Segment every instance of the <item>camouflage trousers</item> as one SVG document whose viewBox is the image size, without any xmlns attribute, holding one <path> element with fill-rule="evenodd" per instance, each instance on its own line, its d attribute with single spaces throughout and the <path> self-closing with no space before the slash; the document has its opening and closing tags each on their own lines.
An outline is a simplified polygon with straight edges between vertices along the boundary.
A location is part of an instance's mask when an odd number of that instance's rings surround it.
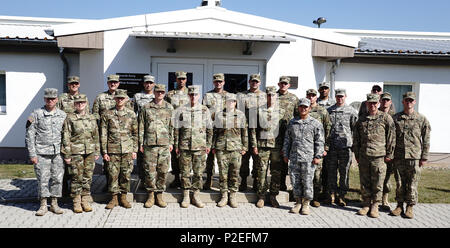
<svg viewBox="0 0 450 248">
<path fill-rule="evenodd" d="M 345 148 L 343 149 L 330 149 L 327 155 L 327 169 L 328 175 L 327 179 L 328 183 L 328 191 L 331 195 L 331 193 L 337 193 L 341 196 L 345 196 L 349 189 L 349 171 L 352 161 L 352 153 L 351 148 Z M 339 174 L 339 190 L 338 187 L 338 172 Z"/>
<path fill-rule="evenodd" d="M 132 171 L 132 174 L 138 174 L 140 180 L 145 181 L 145 176 L 144 163 L 144 154 L 139 151 L 138 151 L 137 155 L 136 164 L 134 167 Z"/>
<path fill-rule="evenodd" d="M 181 176 L 181 186 L 183 190 L 187 190 L 191 189 L 195 191 L 195 190 L 199 190 L 203 188 L 203 182 L 202 175 L 205 169 L 206 156 L 206 152 L 202 150 L 203 151 L 197 151 L 181 150 L 179 159 L 179 163 Z M 191 170 L 193 174 L 191 178 Z M 190 181 L 192 177 L 192 182 Z"/>
<path fill-rule="evenodd" d="M 394 170 L 394 163 L 392 162 L 388 162 L 390 163 L 386 163 L 387 167 L 386 174 L 383 185 L 383 194 L 388 193 L 390 193 L 392 190 L 392 186 L 389 181 L 391 176 L 393 174 L 397 185 L 397 189 L 399 187 L 399 183 L 400 177 L 399 179 L 398 171 Z"/>
<path fill-rule="evenodd" d="M 77 195 L 85 196 L 86 195 L 90 195 L 90 191 L 92 182 L 93 171 L 95 163 L 95 156 L 92 152 L 91 154 L 80 154 L 71 156 L 71 165 L 70 163 L 72 177 L 71 184 L 71 197 L 73 198 Z"/>
<path fill-rule="evenodd" d="M 314 194 L 313 199 L 318 201 L 319 195 L 322 189 L 322 173 L 323 163 L 323 159 L 321 159 L 319 164 L 315 166 L 315 170 L 313 180 L 313 184 Z"/>
<path fill-rule="evenodd" d="M 147 192 L 164 192 L 166 189 L 166 178 L 171 157 L 169 146 L 144 146 L 144 159 L 145 185 Z"/>
<path fill-rule="evenodd" d="M 418 203 L 418 183 L 420 178 L 421 170 L 419 164 L 419 160 L 405 159 L 394 159 L 394 169 L 399 175 L 400 179 L 401 180 L 397 181 L 398 185 L 396 193 L 396 202 L 403 202 L 414 205 Z"/>
<path fill-rule="evenodd" d="M 221 192 L 228 192 L 228 190 L 231 192 L 237 192 L 239 188 L 239 173 L 241 165 L 242 156 L 240 151 L 230 151 L 216 150 L 216 155 L 218 163 L 219 171 L 219 186 Z"/>
<path fill-rule="evenodd" d="M 382 198 L 383 188 L 383 184 L 386 172 L 386 165 L 384 161 L 384 156 L 380 157 L 372 157 L 361 155 L 359 158 L 359 170 L 360 178 L 361 196 L 364 203 L 370 203 L 381 202 Z"/>
<path fill-rule="evenodd" d="M 108 188 L 109 192 L 113 194 L 126 193 L 130 191 L 131 173 L 133 169 L 133 159 L 131 153 L 127 153 L 123 154 L 109 154 L 110 160 L 108 163 L 107 168 L 109 176 L 108 184 Z"/>
<path fill-rule="evenodd" d="M 289 171 L 291 183 L 293 187 L 293 193 L 294 197 L 303 198 L 310 200 L 313 200 L 314 194 L 313 180 L 315 172 L 316 166 L 310 162 L 299 162 L 295 163 L 289 162 Z"/>
<path fill-rule="evenodd" d="M 37 155 L 38 163 L 34 167 L 35 174 L 37 179 L 38 187 L 38 198 L 58 197 L 62 197 L 62 182 L 64 174 L 64 166 L 62 156 L 59 154 L 55 155 Z"/>
<path fill-rule="evenodd" d="M 260 147 L 258 149 L 258 153 L 255 165 L 256 175 L 257 180 L 256 187 L 256 191 L 258 196 L 263 196 L 269 187 L 268 185 L 267 176 L 268 169 L 270 168 L 271 179 L 270 184 L 270 194 L 274 195 L 278 195 L 279 193 L 281 178 L 281 174 L 282 158 L 280 149 L 274 148 L 268 148 Z"/>
<path fill-rule="evenodd" d="M 248 152 L 243 155 L 242 154 L 242 159 L 241 166 L 239 174 L 241 178 L 247 178 L 250 174 L 250 159 L 251 157 L 253 161 L 253 165 L 251 173 L 253 178 L 255 178 L 256 174 L 255 166 L 255 162 L 257 159 L 257 155 L 254 154 L 250 151 L 248 151 Z"/>
<path fill-rule="evenodd" d="M 211 152 L 207 155 L 206 164 L 205 173 L 206 173 L 208 177 L 210 177 L 214 175 L 215 167 L 215 157 L 213 153 Z"/>
</svg>

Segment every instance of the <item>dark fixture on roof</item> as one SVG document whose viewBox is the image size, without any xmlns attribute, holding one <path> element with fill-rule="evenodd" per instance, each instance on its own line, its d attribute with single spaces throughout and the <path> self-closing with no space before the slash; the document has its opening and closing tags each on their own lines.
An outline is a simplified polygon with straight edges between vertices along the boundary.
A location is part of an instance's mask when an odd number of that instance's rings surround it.
<svg viewBox="0 0 450 248">
<path fill-rule="evenodd" d="M 318 28 L 320 28 L 321 24 L 325 23 L 326 21 L 327 20 L 323 17 L 319 17 L 318 19 L 313 21 L 314 24 L 318 25 Z"/>
</svg>

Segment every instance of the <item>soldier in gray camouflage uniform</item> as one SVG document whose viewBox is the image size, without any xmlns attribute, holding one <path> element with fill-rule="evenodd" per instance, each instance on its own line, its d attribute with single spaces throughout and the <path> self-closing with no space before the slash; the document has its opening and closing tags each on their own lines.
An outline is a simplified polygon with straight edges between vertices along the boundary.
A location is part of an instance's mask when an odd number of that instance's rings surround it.
<svg viewBox="0 0 450 248">
<path fill-rule="evenodd" d="M 202 186 L 202 175 L 205 168 L 206 156 L 210 151 L 212 141 L 213 127 L 211 120 L 211 115 L 207 107 L 202 105 L 198 101 L 200 94 L 200 86 L 188 86 L 190 103 L 175 110 L 175 116 L 174 145 L 177 155 L 179 155 L 179 162 L 181 174 L 181 180 L 183 192 L 183 200 L 181 203 L 181 208 L 187 208 L 190 203 L 190 199 L 189 190 L 192 189 L 194 193 L 192 199 L 192 203 L 199 208 L 203 208 L 205 205 L 200 199 L 199 193 Z M 191 184 L 191 171 L 193 172 Z"/>
<path fill-rule="evenodd" d="M 222 207 L 226 205 L 228 201 L 231 207 L 234 208 L 238 207 L 236 200 L 236 193 L 239 187 L 239 174 L 242 156 L 247 152 L 248 142 L 248 136 L 245 115 L 244 113 L 236 109 L 237 99 L 235 94 L 228 93 L 226 97 L 226 111 L 219 110 L 213 114 L 214 124 L 214 131 L 212 143 L 212 153 L 214 153 L 217 158 L 219 169 L 220 180 L 219 183 L 221 195 L 221 199 L 217 204 L 218 207 Z M 228 191 L 230 191 L 229 200 L 228 198 Z"/>
<path fill-rule="evenodd" d="M 291 120 L 288 126 L 286 134 L 284 138 L 283 151 L 284 161 L 289 164 L 289 171 L 292 183 L 294 188 L 293 192 L 296 203 L 290 212 L 298 214 L 301 208 L 301 214 L 308 215 L 310 212 L 309 205 L 314 195 L 313 180 L 314 176 L 315 166 L 319 164 L 323 156 L 324 148 L 324 131 L 321 123 L 309 115 L 310 107 L 310 101 L 304 97 L 299 100 L 299 116 Z"/>
<path fill-rule="evenodd" d="M 154 100 L 146 105 L 141 111 L 139 115 L 139 144 L 140 150 L 144 155 L 145 186 L 148 193 L 148 198 L 143 207 L 149 208 L 153 206 L 155 201 L 155 192 L 156 194 L 156 204 L 161 207 L 166 207 L 167 203 L 163 199 L 163 193 L 166 188 L 166 178 L 170 161 L 170 154 L 173 149 L 173 127 L 172 118 L 173 108 L 171 104 L 163 100 L 165 96 L 165 85 L 160 84 L 156 84 L 154 91 L 155 96 Z"/>
<path fill-rule="evenodd" d="M 80 94 L 74 97 L 75 112 L 68 114 L 63 126 L 62 141 L 62 146 L 61 151 L 64 155 L 64 160 L 70 167 L 69 171 L 72 176 L 71 187 L 71 196 L 73 200 L 73 211 L 76 213 L 89 212 L 93 210 L 89 204 L 91 192 L 90 192 L 95 161 L 98 159 L 100 150 L 99 143 L 99 138 L 97 122 L 94 115 L 88 113 L 90 107 L 87 107 L 87 95 Z"/>
<path fill-rule="evenodd" d="M 33 163 L 38 185 L 38 196 L 40 199 L 40 207 L 36 214 L 38 216 L 42 216 L 48 211 L 47 206 L 47 198 L 51 197 L 51 205 L 50 210 L 58 215 L 64 212 L 58 207 L 57 198 L 62 197 L 62 183 L 64 172 L 64 166 L 60 151 L 61 147 L 61 134 L 63 123 L 67 115 L 56 107 L 58 99 L 58 90 L 53 88 L 48 88 L 44 90 L 45 106 L 39 109 L 34 110 L 28 119 L 26 126 L 26 144 L 30 160 Z"/>
<path fill-rule="evenodd" d="M 336 104 L 328 108 L 332 126 L 331 127 L 329 142 L 330 148 L 327 156 L 327 160 L 329 201 L 330 205 L 335 203 L 335 197 L 339 206 L 346 206 L 345 197 L 349 189 L 349 171 L 353 156 L 351 148 L 353 143 L 353 130 L 358 118 L 358 114 L 356 110 L 345 102 L 347 96 L 345 89 L 336 89 L 335 94 Z M 338 190 L 337 178 L 338 170 L 339 172 L 339 188 Z"/>
<path fill-rule="evenodd" d="M 222 112 L 225 106 L 226 96 L 228 92 L 224 90 L 225 81 L 225 77 L 223 73 L 218 73 L 213 75 L 213 79 L 214 89 L 206 93 L 203 99 L 203 105 L 207 106 L 211 114 L 213 114 L 218 111 Z M 211 189 L 212 185 L 212 181 L 214 172 L 214 153 L 209 153 L 207 157 L 206 164 L 206 172 L 207 176 L 206 181 L 204 185 L 205 190 Z M 214 121 L 214 119 L 211 120 Z"/>
<path fill-rule="evenodd" d="M 101 118 L 100 131 L 100 139 L 101 151 L 104 161 L 108 162 L 109 183 L 108 181 L 109 191 L 112 195 L 111 201 L 107 204 L 106 208 L 111 209 L 118 205 L 118 195 L 120 192 L 120 202 L 123 207 L 127 208 L 131 208 L 131 204 L 127 200 L 126 196 L 130 189 L 130 179 L 133 166 L 133 160 L 137 158 L 138 144 L 138 127 L 136 115 L 133 110 L 125 107 L 129 99 L 126 90 L 118 89 L 114 97 L 116 104 L 115 108 L 109 110 L 104 113 Z"/>
<path fill-rule="evenodd" d="M 413 218 L 413 206 L 417 204 L 418 200 L 418 182 L 420 177 L 421 169 L 428 159 L 430 144 L 430 137 L 431 127 L 429 122 L 425 116 L 415 111 L 414 107 L 416 103 L 416 96 L 414 92 L 408 92 L 403 95 L 403 103 L 404 110 L 394 115 L 394 120 L 396 128 L 396 141 L 394 165 L 394 169 L 400 176 L 401 181 L 396 182 L 399 184 L 396 194 L 397 207 L 392 211 L 392 215 L 397 216 L 403 212 L 403 204 L 407 203 L 405 215 L 406 218 Z"/>
<path fill-rule="evenodd" d="M 353 134 L 353 146 L 352 148 L 359 166 L 360 181 L 361 187 L 361 194 L 363 202 L 363 208 L 356 214 L 363 215 L 367 215 L 370 207 L 370 217 L 375 218 L 379 218 L 378 206 L 382 199 L 383 182 L 386 174 L 386 163 L 391 161 L 394 157 L 394 150 L 396 141 L 395 136 L 395 127 L 392 118 L 387 114 L 378 110 L 379 95 L 375 94 L 368 94 L 366 104 L 368 110 L 368 114 L 359 118 L 355 126 Z"/>
</svg>

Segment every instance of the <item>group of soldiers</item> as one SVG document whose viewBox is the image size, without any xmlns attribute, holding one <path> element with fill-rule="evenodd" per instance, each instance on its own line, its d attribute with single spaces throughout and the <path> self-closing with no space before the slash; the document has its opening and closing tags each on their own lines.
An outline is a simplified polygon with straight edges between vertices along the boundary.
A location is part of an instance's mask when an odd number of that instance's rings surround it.
<svg viewBox="0 0 450 248">
<path fill-rule="evenodd" d="M 349 170 L 354 152 L 359 168 L 363 206 L 358 214 L 377 218 L 379 204 L 389 208 L 387 195 L 390 191 L 389 178 L 393 173 L 397 182 L 396 198 L 398 205 L 391 213 L 397 216 L 403 213 L 409 218 L 413 217 L 412 208 L 417 202 L 417 184 L 421 167 L 428 158 L 430 125 L 426 118 L 414 110 L 415 94 L 408 91 L 403 97 L 404 111 L 394 114 L 391 95 L 375 85 L 358 112 L 354 107 L 346 105 L 346 89 L 335 89 L 335 99 L 329 98 L 330 84 L 326 82 L 320 84 L 318 89 L 308 89 L 303 99 L 289 92 L 290 78 L 286 76 L 279 77 L 278 88 L 269 85 L 265 91 L 260 90 L 261 79 L 259 74 L 250 75 L 249 90 L 235 94 L 225 91 L 225 74 L 213 74 L 214 89 L 204 94 L 203 103 L 199 102 L 201 90 L 199 86 L 187 86 L 187 73 L 179 70 L 176 74 L 176 89 L 167 92 L 165 84 L 156 84 L 153 76 L 145 75 L 142 92 L 129 99 L 126 90 L 119 89 L 119 75 L 108 75 L 108 90 L 97 96 L 90 111 L 87 97 L 79 92 L 80 80 L 75 75 L 68 78 L 68 92 L 58 96 L 57 89 L 44 89 L 45 106 L 32 112 L 27 122 L 26 143 L 38 180 L 38 193 L 41 203 L 36 215 L 41 216 L 47 212 L 47 198 L 51 198 L 50 211 L 60 215 L 63 211 L 58 207 L 57 198 L 62 196 L 64 176 L 70 177 L 70 195 L 73 200 L 73 211 L 77 213 L 92 211 L 90 189 L 95 160 L 102 157 L 111 199 L 105 208 L 111 209 L 119 205 L 132 208 L 126 197 L 130 189 L 130 179 L 136 158 L 140 178 L 148 195 L 144 207 L 149 208 L 155 204 L 161 207 L 168 206 L 161 195 L 166 189 L 166 180 L 170 165 L 175 178 L 170 187 L 180 187 L 183 193 L 181 208 L 187 208 L 191 203 L 199 208 L 206 206 L 200 199 L 200 189 L 211 189 L 216 159 L 219 170 L 219 185 L 221 197 L 216 206 L 223 207 L 228 204 L 233 208 L 237 208 L 236 192 L 248 190 L 247 179 L 250 174 L 250 157 L 253 161 L 252 169 L 253 189 L 257 195 L 256 207 L 263 208 L 267 190 L 272 207 L 280 207 L 276 198 L 280 190 L 287 190 L 286 175 L 290 176 L 295 203 L 290 213 L 310 214 L 309 206 L 318 207 L 324 197 L 329 204 L 346 205 L 345 196 L 349 188 Z M 203 185 L 203 173 L 207 174 Z"/>
</svg>

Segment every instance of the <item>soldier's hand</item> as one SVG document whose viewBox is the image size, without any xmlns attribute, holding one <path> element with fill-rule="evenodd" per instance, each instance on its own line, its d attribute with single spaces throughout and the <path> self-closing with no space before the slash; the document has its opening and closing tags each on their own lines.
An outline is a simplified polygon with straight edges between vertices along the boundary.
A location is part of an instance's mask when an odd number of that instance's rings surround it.
<svg viewBox="0 0 450 248">
<path fill-rule="evenodd" d="M 426 164 L 427 160 L 419 160 L 419 167 L 421 167 Z"/>
<path fill-rule="evenodd" d="M 312 162 L 314 165 L 318 165 L 320 163 L 320 159 L 318 158 L 314 158 Z"/>
<path fill-rule="evenodd" d="M 110 160 L 110 158 L 108 154 L 104 154 L 103 157 L 104 160 L 109 162 Z"/>
<path fill-rule="evenodd" d="M 246 153 L 247 152 L 243 150 L 242 152 L 241 150 L 241 155 L 245 155 Z"/>
<path fill-rule="evenodd" d="M 178 156 L 180 154 L 180 150 L 177 148 L 176 147 L 175 151 Z"/>
<path fill-rule="evenodd" d="M 144 149 L 142 145 L 141 145 L 139 150 L 140 150 L 141 153 L 144 153 Z"/>
<path fill-rule="evenodd" d="M 30 161 L 35 165 L 38 163 L 38 158 L 37 157 L 33 157 L 29 159 L 31 160 Z"/>
<path fill-rule="evenodd" d="M 100 156 L 98 155 L 96 155 L 95 158 L 95 160 L 98 160 Z"/>
<path fill-rule="evenodd" d="M 286 163 L 290 162 L 289 161 L 288 157 L 283 157 L 284 162 Z"/>
<path fill-rule="evenodd" d="M 258 148 L 256 147 L 253 148 L 253 153 L 256 155 L 258 155 Z"/>
<path fill-rule="evenodd" d="M 137 154 L 138 153 L 134 152 L 132 154 L 132 159 L 136 159 L 137 158 Z"/>
<path fill-rule="evenodd" d="M 324 157 L 328 154 L 326 153 L 328 152 L 324 151 L 322 156 Z"/>
<path fill-rule="evenodd" d="M 387 163 L 391 162 L 393 160 L 390 158 L 385 157 L 384 161 Z"/>
<path fill-rule="evenodd" d="M 214 149 L 211 149 L 212 154 L 215 154 L 216 152 L 217 151 L 213 148 Z"/>
<path fill-rule="evenodd" d="M 71 164 L 71 158 L 66 158 L 68 159 L 64 159 L 65 163 L 67 164 Z"/>
<path fill-rule="evenodd" d="M 170 145 L 169 147 L 169 151 L 172 152 L 173 149 L 173 145 Z"/>
</svg>

